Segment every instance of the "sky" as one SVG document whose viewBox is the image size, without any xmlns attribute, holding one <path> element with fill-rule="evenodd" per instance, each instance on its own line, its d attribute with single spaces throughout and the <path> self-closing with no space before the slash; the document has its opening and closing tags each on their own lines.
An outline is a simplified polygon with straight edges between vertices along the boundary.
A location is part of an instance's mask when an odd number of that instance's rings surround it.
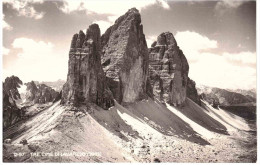
<svg viewBox="0 0 260 165">
<path fill-rule="evenodd" d="M 95 23 L 99 24 L 102 34 L 109 26 L 113 25 L 114 21 L 132 7 L 136 7 L 140 12 L 148 47 L 157 39 L 157 36 L 166 31 L 173 33 L 179 46 L 183 51 L 189 63 L 190 68 L 189 73 L 189 77 L 199 84 L 215 87 L 230 89 L 249 89 L 256 88 L 256 1 L 239 0 L 207 1 L 202 0 L 198 1 L 162 0 L 108 0 L 104 1 L 98 0 L 66 0 L 62 1 L 28 0 L 3 0 L 2 21 L 3 32 L 2 59 L 3 81 L 6 76 L 17 75 L 24 83 L 32 80 L 41 81 L 55 81 L 59 79 L 66 80 L 68 68 L 68 57 L 70 45 L 73 34 L 78 33 L 80 29 L 85 31 L 90 24 Z"/>
</svg>

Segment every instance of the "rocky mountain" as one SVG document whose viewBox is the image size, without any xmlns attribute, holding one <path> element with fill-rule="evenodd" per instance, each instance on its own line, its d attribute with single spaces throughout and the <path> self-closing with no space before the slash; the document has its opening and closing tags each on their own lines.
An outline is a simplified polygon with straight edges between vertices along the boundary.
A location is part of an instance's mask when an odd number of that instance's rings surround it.
<svg viewBox="0 0 260 165">
<path fill-rule="evenodd" d="M 196 87 L 196 83 L 188 77 L 189 67 L 187 60 L 181 49 L 179 48 L 175 39 L 172 33 L 168 32 L 164 32 L 158 36 L 157 41 L 154 42 L 149 50 L 149 71 L 150 75 L 149 79 L 153 89 L 153 95 L 160 99 L 161 101 L 165 101 L 171 104 L 176 106 L 181 105 L 185 102 L 187 96 L 188 97 L 195 102 L 200 105 L 200 99 L 197 93 Z"/>
<path fill-rule="evenodd" d="M 248 90 L 238 89 L 234 90 L 226 89 L 227 90 L 233 92 L 239 93 L 245 96 L 251 97 L 255 99 L 256 99 L 256 89 L 252 89 Z"/>
<path fill-rule="evenodd" d="M 256 148 L 255 129 L 250 127 L 243 118 L 219 108 L 214 108 L 205 101 L 200 99 L 196 87 L 196 83 L 188 77 L 189 67 L 187 60 L 179 47 L 172 33 L 168 32 L 161 33 L 149 50 L 147 46 L 141 23 L 141 16 L 137 9 L 133 8 L 117 19 L 114 24 L 101 37 L 99 26 L 95 24 L 90 25 L 85 33 L 81 31 L 73 35 L 69 53 L 67 81 L 63 86 L 60 94 L 46 85 L 33 82 L 26 83 L 28 94 L 24 96 L 31 102 L 38 103 L 26 108 L 26 112 L 29 117 L 3 131 L 3 162 L 147 162 L 256 162 Z M 16 77 L 13 81 L 6 80 L 5 91 L 5 99 L 7 104 L 19 97 L 16 90 L 21 82 Z M 214 92 L 214 97 L 227 97 L 226 92 Z M 36 106 L 51 100 L 57 102 L 38 108 Z M 14 120 L 10 115 L 5 112 L 7 122 Z M 15 157 L 15 152 L 24 154 Z M 11 107 L 11 112 L 16 110 Z"/>
<path fill-rule="evenodd" d="M 44 104 L 50 102 L 52 102 L 59 97 L 59 92 L 56 91 L 50 87 L 44 84 L 40 84 L 36 85 L 34 81 L 32 81 L 24 84 L 27 86 L 26 91 L 25 98 L 26 102 L 32 102 L 34 104 L 38 103 L 40 104 Z"/>
<path fill-rule="evenodd" d="M 16 76 L 6 77 L 4 84 L 3 82 L 3 123 L 4 129 L 6 129 L 12 125 L 22 120 L 30 117 L 45 109 L 52 105 L 52 102 L 58 101 L 61 97 L 59 92 L 57 92 L 53 89 L 44 84 L 40 84 L 36 85 L 34 81 L 27 83 L 23 84 L 21 80 L 17 77 Z M 23 87 L 27 88 L 21 90 L 22 86 Z"/>
<path fill-rule="evenodd" d="M 255 103 L 256 101 L 256 99 L 251 96 L 247 95 L 243 95 L 239 93 L 229 91 L 225 89 L 215 88 L 204 86 L 200 85 L 202 86 L 198 86 L 198 90 L 202 98 L 203 99 L 212 104 L 217 104 L 223 106 L 237 105 L 241 104 L 250 103 Z"/>
<path fill-rule="evenodd" d="M 82 104 L 86 104 L 90 102 L 95 103 L 105 109 L 107 109 L 114 104 L 113 97 L 111 92 L 107 85 L 105 75 L 101 65 L 101 43 L 100 30 L 98 24 L 91 24 L 88 29 L 86 35 L 81 31 L 73 36 L 69 56 L 69 67 L 68 72 L 67 81 L 64 85 L 62 91 L 62 95 L 61 104 L 71 104 L 75 105 Z"/>
<path fill-rule="evenodd" d="M 185 102 L 187 95 L 200 105 L 200 101 L 195 86 L 195 82 L 188 79 L 189 66 L 186 58 L 178 46 L 176 41 L 172 33 L 168 32 L 163 33 L 158 36 L 157 40 L 149 50 L 148 50 L 141 22 L 141 16 L 137 9 L 134 8 L 129 10 L 126 14 L 118 18 L 113 26 L 109 27 L 105 33 L 100 38 L 100 31 L 98 25 L 94 24 L 89 26 L 86 34 L 82 31 L 73 36 L 69 56 L 69 69 L 67 81 L 62 90 L 62 104 L 72 104 L 77 105 L 81 103 L 86 103 L 90 102 L 95 103 L 105 109 L 107 109 L 113 105 L 113 99 L 122 104 L 135 102 L 146 98 L 155 96 L 166 102 L 176 106 L 181 105 Z M 191 90 L 187 92 L 188 86 Z"/>
<path fill-rule="evenodd" d="M 124 15 L 120 17 L 116 20 L 114 25 L 107 29 L 105 33 L 101 36 L 102 52 L 102 64 L 108 83 L 109 87 L 113 94 L 115 99 L 119 102 L 129 103 L 137 101 L 146 98 L 146 91 L 148 72 L 148 50 L 144 34 L 143 33 L 143 27 L 141 23 L 141 17 L 138 9 L 132 8 Z"/>
<path fill-rule="evenodd" d="M 17 77 L 16 76 L 12 76 L 6 78 L 3 84 L 3 127 L 4 129 L 8 127 L 16 122 L 21 119 L 22 114 L 22 110 L 18 108 L 15 101 L 21 98 L 19 93 L 18 88 L 23 84 L 21 80 Z"/>
</svg>

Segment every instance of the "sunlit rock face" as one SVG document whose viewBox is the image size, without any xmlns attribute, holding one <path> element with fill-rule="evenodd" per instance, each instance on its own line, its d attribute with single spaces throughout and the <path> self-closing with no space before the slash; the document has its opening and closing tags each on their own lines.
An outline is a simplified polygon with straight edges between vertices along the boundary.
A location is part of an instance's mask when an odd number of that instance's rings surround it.
<svg viewBox="0 0 260 165">
<path fill-rule="evenodd" d="M 120 17 L 116 20 L 114 25 L 109 28 L 101 37 L 102 53 L 102 65 L 106 76 L 108 81 L 109 87 L 113 94 L 115 99 L 119 102 L 129 103 L 146 98 L 147 94 L 147 88 L 148 66 L 148 50 L 145 38 L 143 31 L 143 27 L 141 24 L 141 17 L 138 9 L 132 8 L 124 15 Z"/>
<path fill-rule="evenodd" d="M 101 42 L 100 44 L 101 39 L 99 26 L 97 24 L 93 24 L 89 26 L 86 35 L 81 31 L 73 36 L 69 55 L 69 59 L 67 81 L 64 85 L 62 91 L 62 95 L 61 104 L 70 104 L 77 105 L 91 102 L 95 103 L 105 109 L 107 109 L 114 104 L 113 99 L 112 93 L 108 88 L 106 84 L 106 80 L 105 75 L 102 69 L 101 62 L 101 55 L 100 48 Z"/>
<path fill-rule="evenodd" d="M 182 51 L 178 46 L 176 41 L 172 33 L 168 32 L 164 32 L 158 36 L 157 41 L 153 43 L 151 48 L 149 50 L 149 68 L 151 84 L 153 88 L 153 94 L 162 100 L 176 106 L 181 105 L 185 102 L 186 98 L 186 94 L 188 78 L 189 66 L 187 60 Z"/>
</svg>

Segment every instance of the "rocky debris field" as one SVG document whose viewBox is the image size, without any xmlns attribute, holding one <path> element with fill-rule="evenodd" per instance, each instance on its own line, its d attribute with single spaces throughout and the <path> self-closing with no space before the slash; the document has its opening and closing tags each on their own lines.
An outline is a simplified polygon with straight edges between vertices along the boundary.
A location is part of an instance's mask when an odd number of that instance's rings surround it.
<svg viewBox="0 0 260 165">
<path fill-rule="evenodd" d="M 105 111 L 94 105 L 87 107 L 83 106 L 79 108 L 75 108 L 66 106 L 61 106 L 58 102 L 51 107 L 30 119 L 18 127 L 11 128 L 18 134 L 9 140 L 7 136 L 3 148 L 4 162 L 256 162 L 256 136 L 253 131 L 242 118 L 231 114 L 223 110 L 215 109 L 204 102 L 204 105 L 207 110 L 200 108 L 201 111 L 205 110 L 209 116 L 220 122 L 227 128 L 228 134 L 223 134 L 210 131 L 188 118 L 180 111 L 171 106 L 167 106 L 168 111 L 179 117 L 191 127 L 198 135 L 210 144 L 204 145 L 195 143 L 185 136 L 186 132 L 171 135 L 164 133 L 159 128 L 162 123 L 155 122 L 144 116 L 138 116 L 129 110 L 116 103 L 116 105 Z M 53 156 L 57 152 L 67 154 L 73 152 L 78 153 L 88 153 L 84 156 L 77 155 Z M 152 100 L 143 100 L 147 105 L 151 104 Z M 16 155 L 19 153 L 24 153 L 24 155 Z M 216 115 L 217 111 L 221 116 Z"/>
</svg>

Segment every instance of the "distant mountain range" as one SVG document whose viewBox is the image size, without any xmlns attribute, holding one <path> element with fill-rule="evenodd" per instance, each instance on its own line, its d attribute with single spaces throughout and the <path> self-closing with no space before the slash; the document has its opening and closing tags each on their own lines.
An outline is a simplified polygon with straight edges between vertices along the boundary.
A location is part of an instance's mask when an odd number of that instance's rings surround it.
<svg viewBox="0 0 260 165">
<path fill-rule="evenodd" d="M 212 104 L 214 102 L 218 104 L 223 106 L 238 105 L 255 105 L 256 101 L 256 92 L 254 89 L 250 90 L 242 90 L 238 89 L 236 90 L 222 89 L 213 87 L 209 87 L 204 85 L 197 85 L 197 89 L 199 94 L 200 94 L 201 98 Z"/>
<path fill-rule="evenodd" d="M 65 80 L 62 80 L 60 79 L 56 81 L 45 81 L 39 82 L 40 81 L 35 81 L 33 82 L 37 85 L 42 84 L 44 84 L 52 88 L 56 91 L 60 92 L 62 88 L 65 83 Z"/>
<path fill-rule="evenodd" d="M 246 96 L 247 95 L 252 96 L 250 97 L 256 98 L 256 89 L 245 90 L 241 89 L 232 90 L 230 89 L 226 89 L 229 91 L 239 93 Z"/>
</svg>

